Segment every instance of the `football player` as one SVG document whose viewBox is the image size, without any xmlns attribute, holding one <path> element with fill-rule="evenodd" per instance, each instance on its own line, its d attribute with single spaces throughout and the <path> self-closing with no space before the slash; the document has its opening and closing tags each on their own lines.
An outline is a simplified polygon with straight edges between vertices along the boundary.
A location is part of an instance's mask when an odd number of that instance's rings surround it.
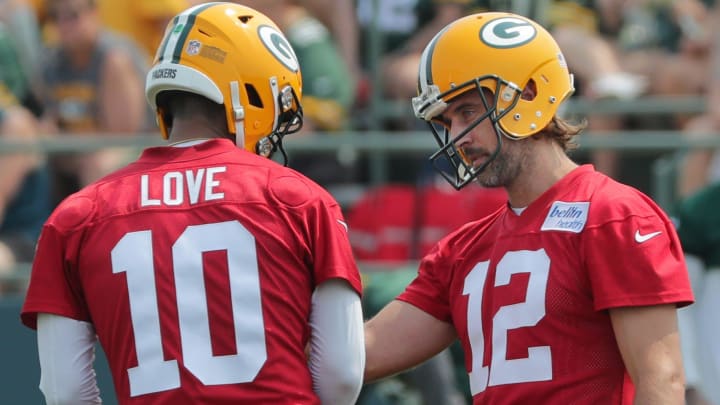
<svg viewBox="0 0 720 405">
<path fill-rule="evenodd" d="M 120 404 L 239 404 L 282 403 L 305 404 L 354 404 L 361 388 L 364 360 L 359 273 L 352 256 L 341 208 L 327 192 L 302 175 L 268 158 L 282 147 L 283 138 L 302 127 L 301 73 L 293 50 L 272 20 L 254 10 L 237 4 L 213 2 L 194 6 L 176 16 L 169 24 L 146 79 L 146 97 L 156 112 L 160 131 L 171 145 L 147 148 L 138 160 L 67 198 L 46 222 L 40 237 L 22 317 L 23 324 L 37 329 L 41 374 L 40 387 L 49 403 L 95 404 L 101 402 L 92 366 L 96 334 L 108 360 Z"/>
<path fill-rule="evenodd" d="M 465 16 L 446 26 L 426 45 L 419 67 L 418 96 L 411 100 L 416 116 L 429 123 L 440 148 L 430 159 L 443 177 L 458 189 L 476 181 L 487 187 L 505 187 L 509 202 L 484 219 L 471 222 L 444 238 L 422 259 L 418 275 L 402 293 L 366 324 L 366 377 L 369 382 L 418 364 L 459 339 L 463 347 L 474 404 L 684 404 L 684 378 L 676 309 L 694 301 L 680 243 L 668 216 L 647 196 L 594 170 L 590 165 L 577 166 L 566 153 L 585 123 L 574 124 L 557 117 L 558 106 L 574 91 L 572 78 L 561 50 L 547 31 L 534 21 L 514 14 L 490 12 Z"/>
</svg>

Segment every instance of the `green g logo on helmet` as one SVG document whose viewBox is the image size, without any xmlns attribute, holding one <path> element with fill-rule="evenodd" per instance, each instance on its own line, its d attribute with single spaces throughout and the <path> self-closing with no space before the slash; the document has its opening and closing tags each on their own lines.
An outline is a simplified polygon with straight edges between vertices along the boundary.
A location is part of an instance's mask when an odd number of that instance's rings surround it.
<svg viewBox="0 0 720 405">
<path fill-rule="evenodd" d="M 258 28 L 258 34 L 264 45 L 273 56 L 286 67 L 293 72 L 297 72 L 299 69 L 299 63 L 295 54 L 291 46 L 283 34 L 273 27 L 267 25 L 263 25 Z"/>
<path fill-rule="evenodd" d="M 514 17 L 504 17 L 490 21 L 481 28 L 480 35 L 481 41 L 491 47 L 498 48 L 511 48 L 520 46 L 529 42 L 536 36 L 537 32 L 535 27 L 529 22 L 523 19 Z"/>
</svg>

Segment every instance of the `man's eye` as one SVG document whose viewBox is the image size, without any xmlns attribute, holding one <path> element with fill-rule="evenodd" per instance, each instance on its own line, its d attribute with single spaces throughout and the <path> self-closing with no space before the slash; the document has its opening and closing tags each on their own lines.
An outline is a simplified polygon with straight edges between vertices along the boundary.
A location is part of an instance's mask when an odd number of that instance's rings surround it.
<svg viewBox="0 0 720 405">
<path fill-rule="evenodd" d="M 467 109 L 469 110 L 463 110 L 461 113 L 464 119 L 467 119 L 465 120 L 472 118 L 476 115 L 476 111 L 472 109 Z"/>
</svg>

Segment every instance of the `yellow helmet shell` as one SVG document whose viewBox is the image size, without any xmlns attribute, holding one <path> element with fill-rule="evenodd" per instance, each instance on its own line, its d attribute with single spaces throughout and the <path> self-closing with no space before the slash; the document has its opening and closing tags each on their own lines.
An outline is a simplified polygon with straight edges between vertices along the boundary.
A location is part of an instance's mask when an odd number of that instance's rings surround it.
<svg viewBox="0 0 720 405">
<path fill-rule="evenodd" d="M 496 100 L 498 114 L 507 113 L 497 122 L 504 132 L 514 138 L 525 138 L 542 130 L 551 120 L 561 103 L 574 92 L 573 80 L 562 52 L 554 39 L 542 26 L 525 17 L 509 13 L 490 12 L 469 15 L 450 24 L 437 34 L 426 47 L 421 58 L 418 81 L 418 96 L 412 100 L 417 116 L 429 121 L 441 113 L 449 101 L 478 82 L 493 93 Z M 516 97 L 532 79 L 538 92 L 532 100 Z"/>
<path fill-rule="evenodd" d="M 263 14 L 251 8 L 232 3 L 214 2 L 194 6 L 177 15 L 170 21 L 146 79 L 146 97 L 151 106 L 156 110 L 162 135 L 167 139 L 168 133 L 162 122 L 161 111 L 158 110 L 157 97 L 160 92 L 171 90 L 184 91 L 200 95 L 225 106 L 228 130 L 236 135 L 238 145 L 254 153 L 259 140 L 271 134 L 277 127 L 281 115 L 289 106 L 283 104 L 281 94 L 293 91 L 299 104 L 301 98 L 302 80 L 298 60 L 291 46 L 276 24 Z"/>
</svg>

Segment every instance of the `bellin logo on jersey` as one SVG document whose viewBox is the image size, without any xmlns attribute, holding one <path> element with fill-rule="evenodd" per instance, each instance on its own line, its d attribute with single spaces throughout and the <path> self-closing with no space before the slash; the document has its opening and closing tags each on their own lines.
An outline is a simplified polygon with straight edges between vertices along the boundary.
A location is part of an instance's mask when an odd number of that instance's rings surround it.
<svg viewBox="0 0 720 405">
<path fill-rule="evenodd" d="M 504 17 L 490 21 L 481 28 L 480 35 L 481 40 L 489 46 L 497 48 L 511 48 L 519 46 L 529 42 L 536 36 L 537 32 L 534 26 L 526 20 L 513 17 Z"/>
<path fill-rule="evenodd" d="M 276 59 L 293 72 L 297 72 L 299 68 L 299 63 L 293 50 L 289 43 L 279 31 L 273 27 L 267 25 L 263 25 L 258 28 L 258 34 L 266 47 Z"/>
<path fill-rule="evenodd" d="M 555 201 L 551 207 L 547 216 L 541 228 L 542 231 L 548 230 L 563 231 L 578 233 L 582 231 L 586 223 L 589 209 L 589 202 L 569 202 Z"/>
</svg>

